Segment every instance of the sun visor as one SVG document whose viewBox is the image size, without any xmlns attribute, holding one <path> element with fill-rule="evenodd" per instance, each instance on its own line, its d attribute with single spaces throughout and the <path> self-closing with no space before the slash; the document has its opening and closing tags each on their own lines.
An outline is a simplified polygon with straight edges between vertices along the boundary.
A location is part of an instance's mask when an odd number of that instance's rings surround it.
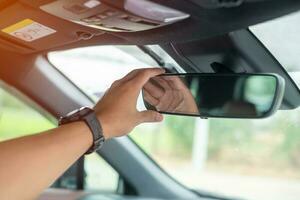
<svg viewBox="0 0 300 200">
<path fill-rule="evenodd" d="M 88 39 L 94 36 L 103 34 L 104 32 L 98 29 L 80 26 L 80 25 L 63 20 L 51 15 L 28 3 L 30 1 L 19 1 L 8 5 L 0 10 L 0 48 L 10 51 L 21 53 L 31 53 L 72 43 L 84 39 Z"/>
</svg>

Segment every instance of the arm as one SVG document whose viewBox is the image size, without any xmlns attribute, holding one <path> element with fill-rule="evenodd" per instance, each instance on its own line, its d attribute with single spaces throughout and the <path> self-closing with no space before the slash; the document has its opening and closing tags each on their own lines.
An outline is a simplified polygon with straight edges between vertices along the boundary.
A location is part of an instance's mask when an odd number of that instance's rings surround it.
<svg viewBox="0 0 300 200">
<path fill-rule="evenodd" d="M 92 144 L 92 135 L 87 125 L 83 122 L 75 122 L 39 134 L 20 138 L 0 143 L 0 199 L 19 199 L 30 200 L 35 198 L 46 188 L 50 185 L 70 166 L 82 155 L 87 151 Z M 136 109 L 136 104 L 139 92 L 143 86 L 150 78 L 162 73 L 162 69 L 146 69 L 142 70 L 135 70 L 122 79 L 115 81 L 103 98 L 99 101 L 95 107 L 95 111 L 104 131 L 104 135 L 106 139 L 125 135 L 133 129 L 137 125 L 144 122 L 157 122 L 163 119 L 161 114 L 153 111 L 148 111 L 138 112 Z"/>
</svg>

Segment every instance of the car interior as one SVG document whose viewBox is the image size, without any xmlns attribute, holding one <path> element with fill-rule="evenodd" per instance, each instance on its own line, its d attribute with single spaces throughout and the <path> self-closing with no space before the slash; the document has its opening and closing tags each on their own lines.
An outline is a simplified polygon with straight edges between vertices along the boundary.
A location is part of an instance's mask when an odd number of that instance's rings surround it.
<svg viewBox="0 0 300 200">
<path fill-rule="evenodd" d="M 165 68 L 168 73 L 176 74 L 189 73 L 222 75 L 223 74 L 273 74 L 282 84 L 277 87 L 276 99 L 272 105 L 272 110 L 265 117 L 281 112 L 295 113 L 300 104 L 299 78 L 294 78 L 286 67 L 259 36 L 259 24 L 281 19 L 291 15 L 299 15 L 300 1 L 295 0 L 159 0 L 0 0 L 0 95 L 9 95 L 9 100 L 2 102 L 4 113 L 0 120 L 0 141 L 18 136 L 37 132 L 56 127 L 58 119 L 71 111 L 84 106 L 92 107 L 103 95 L 112 82 L 136 68 L 157 67 Z M 38 199 L 42 200 L 79 199 L 83 200 L 118 199 L 218 199 L 222 200 L 247 199 L 281 199 L 292 200 L 300 198 L 299 167 L 300 144 L 298 138 L 289 140 L 293 145 L 293 168 L 288 173 L 287 177 L 295 177 L 292 184 L 284 181 L 285 186 L 291 189 L 279 196 L 281 186 L 271 187 L 263 191 L 264 182 L 247 186 L 247 180 L 241 179 L 246 185 L 240 189 L 235 178 L 213 185 L 218 191 L 207 189 L 210 182 L 203 178 L 203 183 L 195 189 L 188 186 L 193 185 L 192 174 L 185 174 L 181 168 L 168 169 L 167 161 L 157 158 L 147 151 L 148 146 L 140 145 L 141 139 L 134 132 L 133 136 L 111 139 L 96 153 L 81 158 L 48 188 Z M 33 121 L 28 117 L 28 127 L 32 123 L 38 124 L 35 129 L 27 129 L 19 135 L 14 135 L 8 131 L 1 130 L 1 120 L 5 120 L 5 107 L 10 104 L 23 104 L 28 106 L 27 110 L 34 110 L 36 118 L 44 117 L 43 121 Z M 205 96 L 203 105 L 213 106 L 209 97 L 216 99 L 219 105 L 222 94 L 232 97 L 239 94 L 238 100 L 246 95 L 242 89 L 217 91 L 222 85 L 222 79 L 218 82 L 212 81 L 212 86 L 205 87 L 210 95 L 200 94 Z M 239 104 L 239 109 L 234 109 L 227 105 L 226 110 L 233 110 L 229 118 L 245 118 L 236 114 L 241 110 L 247 113 L 248 108 L 254 117 L 253 104 Z M 155 133 L 160 129 L 140 127 L 136 131 L 145 134 L 144 140 L 155 141 L 148 134 L 148 129 Z M 297 32 L 300 22 L 299 16 L 290 27 L 289 32 Z M 213 115 L 211 111 L 210 116 L 198 117 L 201 123 Z M 177 141 L 178 143 L 188 137 L 182 133 Z M 186 122 L 181 121 L 187 126 L 181 131 L 186 133 L 190 130 Z M 280 27 L 273 25 L 270 34 L 277 31 Z M 263 130 L 265 120 L 255 119 L 262 122 L 258 126 Z M 184 152 L 183 147 L 175 145 L 179 152 Z M 239 119 L 231 119 L 235 123 L 245 123 Z M 215 180 L 221 181 L 222 176 L 213 176 Z M 280 174 L 280 169 L 287 168 L 283 165 L 274 174 Z M 239 172 L 245 175 L 247 171 L 242 168 Z M 300 53 L 300 47 L 291 54 Z M 163 158 L 171 158 L 170 154 L 165 154 Z M 207 126 L 195 126 L 202 130 Z M 298 46 L 297 41 L 292 41 L 293 45 Z M 260 103 L 264 100 L 258 98 L 256 102 Z M 251 173 L 256 169 L 253 163 Z M 171 125 L 176 129 L 176 121 Z M 209 145 L 200 142 L 197 145 Z M 179 121 L 184 116 L 177 116 Z M 260 188 L 259 193 L 253 188 Z M 295 117 L 294 123 L 299 124 Z M 269 148 L 273 145 L 266 143 Z M 278 136 L 278 140 L 284 136 Z"/>
</svg>

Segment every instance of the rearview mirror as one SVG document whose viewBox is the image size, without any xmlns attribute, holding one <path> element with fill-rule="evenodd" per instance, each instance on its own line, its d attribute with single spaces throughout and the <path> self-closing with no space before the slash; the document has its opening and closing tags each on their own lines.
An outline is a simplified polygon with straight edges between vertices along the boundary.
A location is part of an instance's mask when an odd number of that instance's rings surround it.
<svg viewBox="0 0 300 200">
<path fill-rule="evenodd" d="M 277 111 L 282 101 L 284 90 L 284 78 L 273 74 L 163 74 L 149 80 L 145 85 L 142 91 L 145 107 L 149 110 L 156 110 L 162 113 L 180 115 L 199 116 L 205 118 L 213 117 L 222 118 L 263 118 L 269 116 Z"/>
</svg>

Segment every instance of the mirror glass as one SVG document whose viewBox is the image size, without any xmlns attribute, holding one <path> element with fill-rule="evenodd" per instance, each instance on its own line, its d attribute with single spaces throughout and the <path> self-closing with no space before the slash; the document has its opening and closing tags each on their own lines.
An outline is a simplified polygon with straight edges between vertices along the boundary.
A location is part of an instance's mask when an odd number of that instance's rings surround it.
<svg viewBox="0 0 300 200">
<path fill-rule="evenodd" d="M 156 110 L 162 113 L 208 117 L 249 118 L 259 118 L 269 116 L 278 106 L 278 98 L 280 98 L 278 94 L 278 77 L 273 75 L 226 74 L 166 74 L 150 79 L 145 85 L 142 92 L 145 105 L 147 109 Z"/>
</svg>

